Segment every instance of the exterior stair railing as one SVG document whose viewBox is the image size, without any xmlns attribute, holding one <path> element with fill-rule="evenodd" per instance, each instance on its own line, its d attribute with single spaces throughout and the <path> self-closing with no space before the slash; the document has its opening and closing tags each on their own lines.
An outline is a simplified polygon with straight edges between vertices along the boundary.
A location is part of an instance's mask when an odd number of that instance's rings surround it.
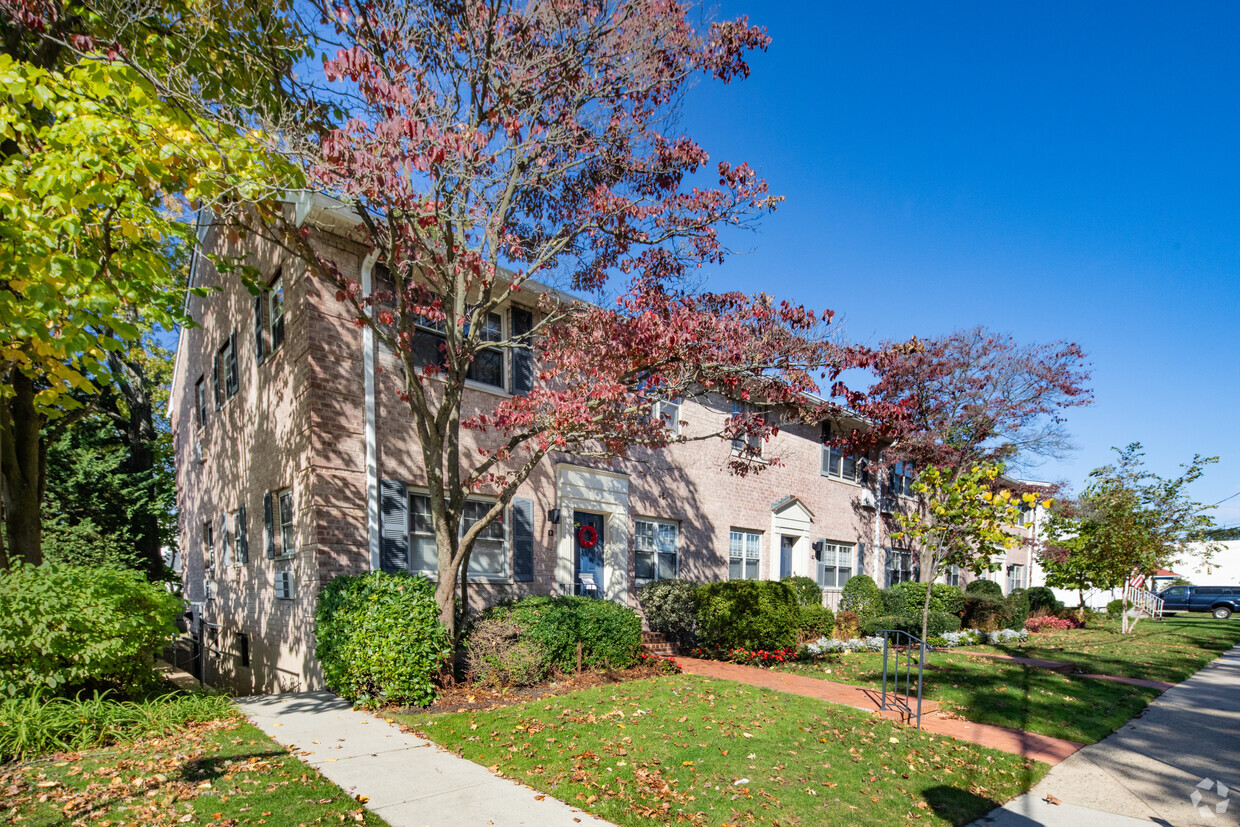
<svg viewBox="0 0 1240 827">
<path fill-rule="evenodd" d="M 1129 605 L 1140 614 L 1144 614 L 1157 619 L 1161 619 L 1163 615 L 1163 605 L 1164 601 L 1152 592 L 1140 587 L 1130 584 L 1126 585 L 1126 598 Z"/>
<path fill-rule="evenodd" d="M 923 684 L 923 672 L 927 646 L 923 640 L 907 632 L 899 630 L 881 630 L 877 633 L 884 637 L 882 694 L 881 710 L 899 710 L 910 723 L 915 717 L 917 728 L 921 728 Z M 915 705 L 912 679 L 915 653 L 916 657 L 916 674 Z"/>
</svg>

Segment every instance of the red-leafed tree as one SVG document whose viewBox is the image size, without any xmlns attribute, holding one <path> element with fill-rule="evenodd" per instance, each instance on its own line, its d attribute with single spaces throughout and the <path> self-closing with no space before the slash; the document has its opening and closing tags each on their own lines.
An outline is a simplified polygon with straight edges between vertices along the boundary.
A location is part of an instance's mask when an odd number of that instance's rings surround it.
<svg viewBox="0 0 1240 827">
<path fill-rule="evenodd" d="M 811 396 L 830 372 L 845 366 L 846 355 L 823 336 L 831 316 L 760 296 L 699 294 L 686 289 L 686 274 L 725 258 L 718 230 L 745 224 L 774 209 L 779 201 L 746 164 L 711 163 L 705 149 L 672 129 L 677 102 L 697 77 L 727 81 L 747 76 L 746 52 L 767 47 L 767 34 L 743 19 L 696 28 L 686 7 L 672 0 L 503 0 L 408 3 L 391 0 L 357 0 L 323 5 L 342 45 L 324 68 L 351 108 L 352 119 L 320 140 L 320 156 L 308 165 L 313 184 L 350 204 L 364 225 L 358 240 L 373 250 L 386 273 L 370 294 L 312 250 L 307 232 L 286 236 L 382 343 L 392 348 L 404 365 L 398 389 L 411 414 L 429 487 L 438 558 L 437 600 L 450 630 L 457 585 L 464 596 L 470 550 L 541 461 L 555 450 L 610 459 L 688 439 L 736 438 L 742 448 L 731 463 L 737 474 L 758 469 L 757 448 L 777 425 L 765 412 L 777 407 L 783 419 L 821 420 L 833 407 Z M 462 401 L 470 368 L 505 350 L 530 371 L 512 380 L 518 392 L 479 416 L 463 416 Z M 655 414 L 655 403 L 712 395 L 748 403 L 745 413 L 731 416 L 713 433 L 674 434 Z M 461 531 L 467 495 L 482 490 L 498 497 L 484 517 Z M 516 302 L 533 311 L 525 325 L 495 328 L 488 315 Z M 609 292 L 619 298 L 594 305 L 547 292 L 531 279 L 600 297 Z M 474 454 L 462 448 L 465 428 L 481 432 L 486 449 Z M 438 352 L 426 353 L 426 330 L 437 331 Z"/>
<path fill-rule="evenodd" d="M 851 357 L 868 371 L 873 381 L 867 391 L 853 391 L 838 385 L 834 391 L 858 409 L 883 412 L 881 460 L 876 466 L 880 476 L 895 463 L 905 463 L 917 471 L 934 467 L 952 480 L 979 467 L 1002 465 L 1019 467 L 1039 458 L 1057 457 L 1071 447 L 1065 426 L 1064 411 L 1091 403 L 1090 376 L 1084 352 L 1075 343 L 1021 344 L 1010 337 L 978 327 L 935 338 L 854 350 Z M 994 483 L 1043 498 L 1054 493 L 1058 486 L 1027 486 L 1004 479 Z M 935 577 L 935 567 L 924 548 L 920 576 L 927 582 Z M 927 510 L 934 504 L 919 496 L 916 505 L 923 521 L 933 522 Z M 983 548 L 979 566 L 989 565 Z"/>
</svg>

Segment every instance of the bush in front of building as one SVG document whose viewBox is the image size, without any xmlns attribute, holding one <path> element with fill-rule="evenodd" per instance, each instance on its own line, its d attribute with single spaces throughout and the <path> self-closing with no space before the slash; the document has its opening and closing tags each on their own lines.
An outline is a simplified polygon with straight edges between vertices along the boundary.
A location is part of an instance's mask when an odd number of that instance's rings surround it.
<svg viewBox="0 0 1240 827">
<path fill-rule="evenodd" d="M 0 694 L 10 697 L 24 697 L 40 691 L 70 696 L 80 690 L 113 689 L 125 694 L 138 694 L 151 688 L 157 682 L 151 657 L 176 634 L 175 619 L 183 608 L 182 601 L 135 571 L 50 563 L 37 566 L 17 562 L 8 571 L 0 571 Z"/>
<path fill-rule="evenodd" d="M 796 595 L 799 604 L 803 606 L 823 606 L 822 590 L 814 579 L 806 576 L 792 576 L 783 578 L 781 582 L 788 584 L 793 590 Z"/>
<path fill-rule="evenodd" d="M 753 580 L 735 580 L 702 585 L 698 592 L 698 618 L 699 638 L 704 648 L 771 650 L 789 648 L 796 645 L 800 620 L 800 606 L 793 588 L 784 582 Z"/>
<path fill-rule="evenodd" d="M 890 614 L 922 613 L 926 594 L 926 584 L 913 581 L 907 581 L 892 586 L 884 592 L 885 604 Z M 952 614 L 959 616 L 964 612 L 964 594 L 959 587 L 948 584 L 936 583 L 931 587 L 930 600 L 930 611 Z"/>
<path fill-rule="evenodd" d="M 686 580 L 672 579 L 658 579 L 643 585 L 638 592 L 638 599 L 650 631 L 663 634 L 667 640 L 683 647 L 693 647 L 697 638 L 698 584 Z"/>
<path fill-rule="evenodd" d="M 1115 599 L 1108 602 L 1106 608 L 1106 614 L 1111 617 L 1120 617 L 1123 612 L 1123 599 Z"/>
<path fill-rule="evenodd" d="M 375 707 L 390 703 L 426 706 L 436 697 L 435 678 L 452 653 L 452 646 L 434 598 L 434 585 L 423 576 L 375 571 L 359 575 L 344 575 L 334 578 L 320 591 L 315 616 L 316 654 L 322 665 L 326 687 L 361 707 Z"/>
<path fill-rule="evenodd" d="M 849 611 L 842 610 L 836 615 L 833 632 L 833 637 L 838 640 L 845 641 L 857 638 L 859 631 L 859 627 L 860 621 L 856 613 Z"/>
<path fill-rule="evenodd" d="M 884 604 L 882 593 L 872 578 L 867 575 L 857 575 L 848 579 L 843 587 L 839 607 L 841 611 L 848 611 L 853 613 L 861 620 L 872 617 L 876 617 L 883 614 Z"/>
<path fill-rule="evenodd" d="M 483 617 L 472 624 L 465 637 L 465 646 L 470 676 L 476 682 L 497 687 L 536 685 L 545 679 L 550 668 L 545 649 L 527 635 L 522 634 L 523 628 L 509 617 Z"/>
<path fill-rule="evenodd" d="M 799 642 L 804 643 L 825 637 L 829 637 L 833 634 L 835 625 L 835 616 L 831 609 L 820 605 L 816 606 L 801 606 L 799 612 L 798 634 Z"/>
<path fill-rule="evenodd" d="M 860 630 L 863 637 L 871 637 L 879 635 L 882 630 L 902 631 L 920 639 L 922 631 L 922 616 L 920 612 L 871 618 L 861 621 Z M 926 633 L 927 639 L 941 637 L 950 632 L 960 631 L 960 618 L 953 614 L 942 612 L 931 612 L 928 617 Z"/>
<path fill-rule="evenodd" d="M 984 579 L 980 579 L 972 581 L 968 584 L 965 590 L 965 595 L 986 595 L 1001 598 L 1003 597 L 1002 587 L 996 582 Z"/>
<path fill-rule="evenodd" d="M 504 618 L 519 627 L 521 638 L 530 640 L 543 650 L 546 674 L 554 670 L 569 674 L 576 670 L 580 643 L 582 669 L 601 668 L 627 668 L 637 664 L 641 642 L 641 620 L 634 610 L 609 601 L 589 597 L 569 596 L 551 597 L 531 596 L 512 603 L 498 605 L 485 611 L 483 618 Z"/>
<path fill-rule="evenodd" d="M 1053 613 L 1063 610 L 1064 604 L 1056 598 L 1052 589 L 1044 586 L 1031 587 L 1026 591 L 1029 601 L 1031 613 Z"/>
<path fill-rule="evenodd" d="M 1003 627 L 1009 629 L 1022 630 L 1030 614 L 1030 603 L 1026 589 L 1016 588 L 1011 591 L 1005 600 L 1006 608 L 1003 620 Z"/>
<path fill-rule="evenodd" d="M 979 593 L 965 592 L 965 609 L 963 617 L 963 624 L 965 628 L 974 629 L 986 632 L 992 632 L 1004 627 L 1004 620 L 1007 609 L 1006 602 L 1001 595 L 997 597 L 988 593 Z"/>
</svg>

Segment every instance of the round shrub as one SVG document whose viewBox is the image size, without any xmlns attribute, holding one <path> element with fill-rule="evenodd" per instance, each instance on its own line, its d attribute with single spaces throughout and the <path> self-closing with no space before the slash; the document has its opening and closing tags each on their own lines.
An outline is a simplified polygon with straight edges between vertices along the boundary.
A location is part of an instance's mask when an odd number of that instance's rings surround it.
<svg viewBox="0 0 1240 827">
<path fill-rule="evenodd" d="M 1000 598 L 1003 597 L 1002 587 L 996 582 L 984 579 L 979 579 L 968 583 L 964 593 L 967 595 L 987 595 Z"/>
<path fill-rule="evenodd" d="M 668 640 L 689 648 L 696 643 L 697 631 L 697 584 L 685 580 L 669 579 L 659 579 L 643 585 L 638 592 L 638 597 L 647 625 L 652 632 L 663 634 Z"/>
<path fill-rule="evenodd" d="M 965 593 L 965 610 L 963 618 L 963 624 L 965 628 L 976 629 L 989 632 L 1002 628 L 1007 609 L 1006 601 L 1001 597 L 996 597 L 988 593 Z"/>
<path fill-rule="evenodd" d="M 1123 599 L 1116 599 L 1108 602 L 1106 609 L 1107 616 L 1118 617 L 1123 613 Z"/>
<path fill-rule="evenodd" d="M 1056 598 L 1052 589 L 1044 586 L 1037 586 L 1027 590 L 1031 613 L 1042 611 L 1055 612 L 1063 609 L 1063 603 Z"/>
<path fill-rule="evenodd" d="M 810 605 L 800 607 L 799 620 L 799 636 L 802 641 L 816 640 L 823 637 L 828 637 L 832 634 L 835 623 L 835 616 L 831 609 L 820 605 L 816 606 Z"/>
<path fill-rule="evenodd" d="M 903 614 L 906 609 L 906 601 L 904 596 L 901 592 L 895 591 L 893 586 L 881 592 L 883 604 L 882 616 L 891 616 Z"/>
<path fill-rule="evenodd" d="M 781 649 L 796 646 L 800 611 L 795 593 L 787 583 L 756 580 L 739 580 L 705 584 L 698 589 L 699 610 L 698 615 L 699 637 L 706 647 L 760 650 Z"/>
<path fill-rule="evenodd" d="M 499 617 L 485 617 L 474 623 L 465 638 L 465 647 L 470 671 L 475 681 L 499 687 L 534 685 L 542 681 L 548 673 L 548 659 L 542 646 L 527 636 L 523 636 L 521 627 L 509 618 Z"/>
<path fill-rule="evenodd" d="M 900 614 L 908 612 L 922 613 L 926 594 L 926 583 L 909 581 L 894 585 L 884 592 L 889 609 L 895 609 L 889 614 Z M 934 583 L 931 588 L 930 611 L 960 615 L 964 610 L 964 594 L 957 586 L 941 583 Z"/>
<path fill-rule="evenodd" d="M 531 641 L 543 650 L 546 671 L 557 669 L 566 673 L 575 671 L 577 663 L 577 644 L 582 643 L 582 668 L 626 668 L 636 664 L 641 643 L 641 620 L 634 610 L 606 600 L 575 596 L 546 597 L 530 596 L 513 603 L 499 605 L 487 610 L 483 617 L 506 619 L 518 627 L 522 639 Z"/>
<path fill-rule="evenodd" d="M 380 706 L 387 703 L 429 705 L 436 696 L 434 678 L 453 651 L 447 630 L 439 618 L 439 609 L 434 598 L 434 585 L 426 577 L 376 571 L 365 574 L 338 576 L 321 590 L 316 608 L 316 654 L 322 665 L 327 688 L 360 706 Z"/>
<path fill-rule="evenodd" d="M 860 619 L 878 616 L 883 613 L 883 599 L 882 594 L 872 578 L 866 575 L 857 575 L 848 579 L 843 588 L 839 608 L 844 611 L 853 612 Z"/>
<path fill-rule="evenodd" d="M 85 688 L 117 688 L 124 692 L 148 688 L 156 680 L 152 667 L 152 655 L 176 634 L 175 620 L 183 607 L 181 600 L 135 571 L 48 563 L 38 566 L 18 563 L 0 575 L 0 693 L 12 697 L 26 696 L 44 688 L 63 695 Z"/>
<path fill-rule="evenodd" d="M 1006 599 L 1006 608 L 1003 621 L 1004 628 L 1016 630 L 1023 629 L 1030 612 L 1029 600 L 1025 589 L 1018 588 L 1013 590 Z"/>
<path fill-rule="evenodd" d="M 848 611 L 841 611 L 836 615 L 834 627 L 834 637 L 839 640 L 844 641 L 853 639 L 857 637 L 859 633 L 859 618 L 854 612 Z"/>
<path fill-rule="evenodd" d="M 823 599 L 822 590 L 814 579 L 806 576 L 791 576 L 780 581 L 792 587 L 801 606 L 821 606 Z"/>
</svg>

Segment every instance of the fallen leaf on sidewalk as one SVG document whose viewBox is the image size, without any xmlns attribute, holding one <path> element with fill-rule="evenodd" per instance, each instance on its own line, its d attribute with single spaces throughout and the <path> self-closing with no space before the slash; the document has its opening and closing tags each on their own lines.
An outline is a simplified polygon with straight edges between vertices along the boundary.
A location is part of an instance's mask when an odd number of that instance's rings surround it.
<svg viewBox="0 0 1240 827">
<path fill-rule="evenodd" d="M 1052 795 L 1048 794 L 1044 799 L 1048 803 L 1054 805 L 1059 805 L 1063 802 L 1056 797 Z"/>
</svg>

